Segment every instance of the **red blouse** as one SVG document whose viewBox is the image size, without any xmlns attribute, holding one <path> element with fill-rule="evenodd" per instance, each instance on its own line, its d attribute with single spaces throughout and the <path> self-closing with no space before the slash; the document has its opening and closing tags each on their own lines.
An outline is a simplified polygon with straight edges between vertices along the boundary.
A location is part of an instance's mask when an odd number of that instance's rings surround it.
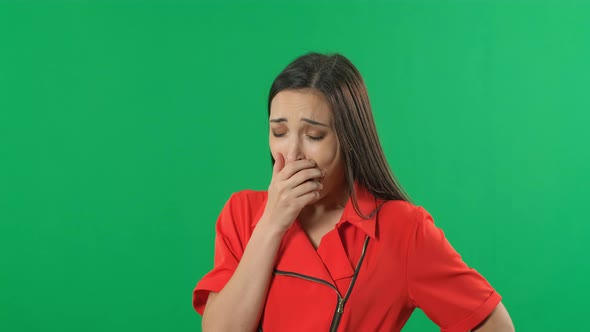
<svg viewBox="0 0 590 332">
<path fill-rule="evenodd" d="M 370 214 L 377 206 L 381 206 L 379 212 L 368 220 L 357 216 L 350 198 L 337 225 L 323 237 L 316 251 L 297 220 L 285 235 L 280 246 L 263 313 L 260 328 L 266 331 L 400 331 L 416 307 L 422 309 L 426 315 L 444 331 L 450 332 L 469 331 L 489 315 L 502 298 L 477 271 L 469 267 L 446 239 L 443 231 L 436 226 L 430 214 L 423 208 L 401 200 L 379 201 L 363 188 L 356 185 L 359 207 L 364 214 Z M 267 191 L 243 190 L 232 195 L 221 212 L 216 226 L 215 256 L 213 269 L 198 282 L 193 293 L 193 305 L 198 314 L 203 314 L 209 292 L 220 292 L 235 271 L 254 228 L 264 210 L 267 197 Z"/>
</svg>

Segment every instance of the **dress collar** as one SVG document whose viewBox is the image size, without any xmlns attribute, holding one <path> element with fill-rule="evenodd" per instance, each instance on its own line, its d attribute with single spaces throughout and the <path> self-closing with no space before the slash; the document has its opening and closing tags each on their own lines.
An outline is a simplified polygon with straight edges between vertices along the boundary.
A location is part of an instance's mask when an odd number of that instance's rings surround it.
<svg viewBox="0 0 590 332">
<path fill-rule="evenodd" d="M 340 221 L 338 222 L 337 227 L 347 222 L 357 227 L 363 231 L 369 236 L 375 239 L 376 235 L 376 227 L 377 213 L 373 213 L 375 209 L 379 206 L 379 201 L 363 186 L 359 183 L 355 181 L 354 187 L 357 197 L 358 206 L 361 213 L 371 217 L 366 219 L 358 215 L 354 208 L 352 197 L 352 194 L 349 198 L 346 204 Z"/>
</svg>

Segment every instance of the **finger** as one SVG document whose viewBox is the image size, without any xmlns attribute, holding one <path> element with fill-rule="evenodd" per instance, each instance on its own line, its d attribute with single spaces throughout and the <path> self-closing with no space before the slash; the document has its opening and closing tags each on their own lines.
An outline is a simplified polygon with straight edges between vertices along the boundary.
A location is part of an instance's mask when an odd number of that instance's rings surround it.
<svg viewBox="0 0 590 332">
<path fill-rule="evenodd" d="M 323 185 L 317 181 L 306 181 L 291 190 L 291 197 L 298 198 L 307 194 L 314 191 L 320 191 L 323 189 Z"/>
<path fill-rule="evenodd" d="M 303 195 L 296 199 L 297 203 L 302 205 L 303 206 L 307 205 L 319 199 L 320 195 L 321 194 L 317 191 L 313 191 Z"/>
<path fill-rule="evenodd" d="M 290 178 L 295 174 L 303 169 L 315 167 L 316 165 L 315 161 L 306 159 L 302 159 L 304 160 L 297 160 L 286 164 L 279 177 L 282 180 L 286 180 Z"/>
<path fill-rule="evenodd" d="M 277 175 L 283 169 L 285 165 L 285 160 L 283 155 L 279 152 L 277 152 L 277 153 L 273 155 L 275 162 L 273 166 L 273 177 Z"/>
<path fill-rule="evenodd" d="M 317 167 L 306 169 L 301 170 L 295 174 L 289 179 L 287 181 L 286 188 L 294 188 L 309 180 L 320 179 L 324 176 L 325 173 Z"/>
</svg>

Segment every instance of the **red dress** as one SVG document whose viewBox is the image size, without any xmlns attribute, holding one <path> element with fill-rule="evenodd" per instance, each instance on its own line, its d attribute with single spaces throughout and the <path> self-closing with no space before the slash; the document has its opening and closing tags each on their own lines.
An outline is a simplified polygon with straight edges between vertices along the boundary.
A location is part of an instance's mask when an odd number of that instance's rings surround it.
<svg viewBox="0 0 590 332">
<path fill-rule="evenodd" d="M 426 315 L 444 331 L 450 332 L 469 331 L 489 315 L 502 298 L 479 273 L 467 265 L 446 239 L 442 230 L 436 227 L 430 214 L 423 208 L 401 200 L 379 201 L 362 187 L 355 184 L 360 210 L 367 215 L 378 206 L 382 208 L 370 219 L 363 219 L 356 214 L 350 198 L 336 227 L 324 235 L 316 251 L 297 220 L 284 236 L 277 257 L 259 330 L 271 331 L 400 331 L 416 307 L 422 309 Z M 232 195 L 221 212 L 216 227 L 215 257 L 213 269 L 198 282 L 193 293 L 193 306 L 202 316 L 209 291 L 219 292 L 231 277 L 237 266 L 257 222 L 263 213 L 267 196 L 267 191 L 243 190 Z"/>
</svg>

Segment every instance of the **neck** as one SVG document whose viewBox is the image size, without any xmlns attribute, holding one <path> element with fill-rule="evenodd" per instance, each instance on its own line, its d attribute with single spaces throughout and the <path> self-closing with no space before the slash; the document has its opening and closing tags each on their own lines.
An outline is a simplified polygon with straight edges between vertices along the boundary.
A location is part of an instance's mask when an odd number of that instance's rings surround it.
<svg viewBox="0 0 590 332">
<path fill-rule="evenodd" d="M 339 188 L 332 190 L 322 198 L 312 204 L 305 206 L 300 213 L 300 217 L 303 219 L 313 219 L 324 214 L 341 211 L 344 209 L 349 198 L 348 188 L 345 182 L 343 185 L 339 186 Z"/>
</svg>

